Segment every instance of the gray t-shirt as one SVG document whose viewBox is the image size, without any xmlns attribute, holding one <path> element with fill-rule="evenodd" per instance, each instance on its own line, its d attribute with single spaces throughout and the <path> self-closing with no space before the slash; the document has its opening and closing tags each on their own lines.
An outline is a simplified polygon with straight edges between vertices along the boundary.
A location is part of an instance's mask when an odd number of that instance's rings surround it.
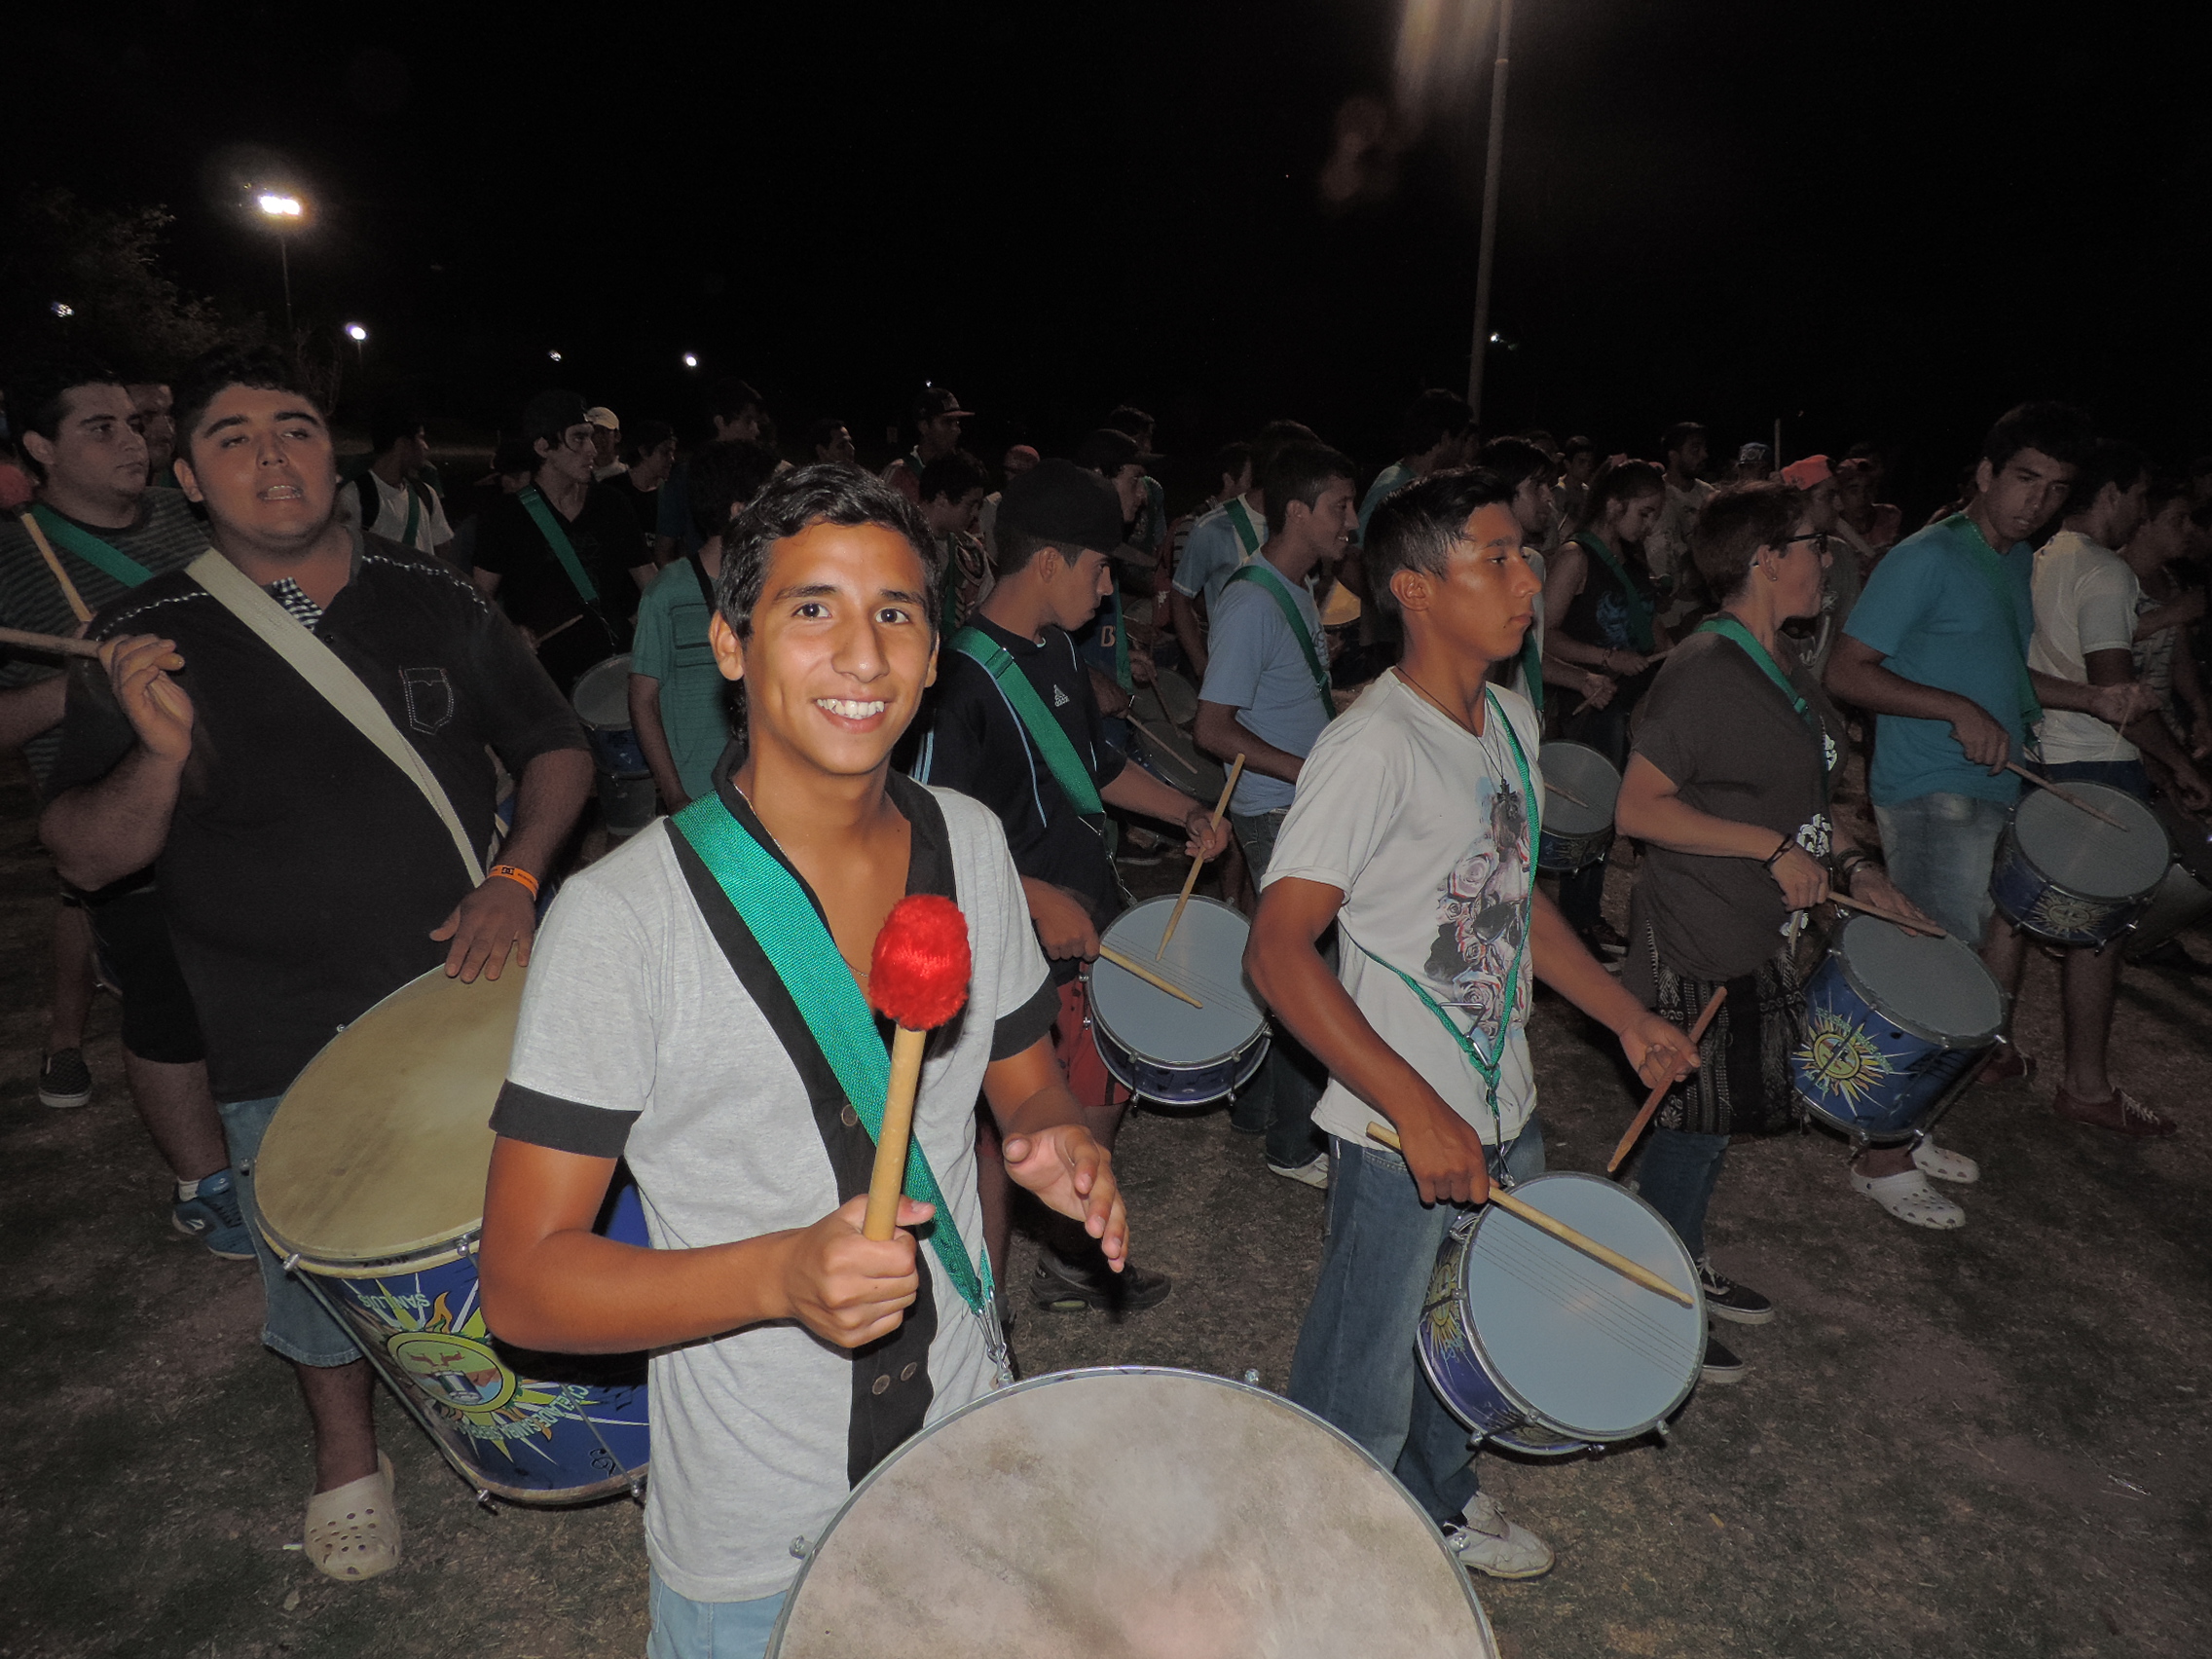
<svg viewBox="0 0 2212 1659">
<path fill-rule="evenodd" d="M 502 1134 L 591 1156 L 625 1156 L 638 1184 L 653 1247 L 690 1249 L 808 1226 L 838 1206 L 838 1187 L 799 1067 L 717 943 L 661 821 L 564 885 L 535 947 L 508 1076 L 493 1124 Z M 679 1594 L 702 1602 L 747 1601 L 780 1592 L 797 1573 L 793 1538 L 815 1539 L 847 1495 L 856 1358 L 792 1322 L 766 1324 L 654 1353 L 650 1370 L 653 1453 L 645 1529 L 652 1567 Z M 913 1128 L 974 1262 L 984 1257 L 975 1161 L 975 1110 L 986 1064 L 1044 1036 L 1057 1006 L 998 822 L 967 797 L 893 780 L 895 802 L 908 790 L 938 803 L 952 889 L 968 922 L 975 968 L 960 1023 L 932 1040 Z M 931 1248 L 925 1245 L 938 1320 L 922 1379 L 934 1389 L 926 1419 L 933 1421 L 987 1392 L 992 1381 L 979 1327 Z M 908 796 L 900 804 L 914 827 L 914 863 L 923 864 L 929 814 Z M 885 1387 L 915 1385 L 895 1374 Z"/>
<path fill-rule="evenodd" d="M 1270 745 L 1301 756 L 1307 756 L 1330 719 L 1323 710 L 1307 655 L 1264 578 L 1228 581 L 1213 608 L 1208 635 L 1208 665 L 1199 698 L 1236 710 L 1239 722 Z M 1240 777 L 1231 807 L 1236 814 L 1252 816 L 1290 806 L 1296 786 L 1247 769 Z M 1282 579 L 1319 652 L 1322 634 L 1316 608 L 1305 583 Z"/>
</svg>

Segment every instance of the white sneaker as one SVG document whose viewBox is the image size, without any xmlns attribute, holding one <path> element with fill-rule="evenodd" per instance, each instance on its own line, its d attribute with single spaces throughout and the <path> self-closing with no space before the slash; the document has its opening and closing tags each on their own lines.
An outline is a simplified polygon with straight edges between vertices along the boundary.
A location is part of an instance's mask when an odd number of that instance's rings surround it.
<svg viewBox="0 0 2212 1659">
<path fill-rule="evenodd" d="M 1446 1524 L 1441 1530 L 1462 1566 L 1490 1576 L 1507 1579 L 1532 1578 L 1549 1571 L 1555 1562 L 1553 1552 L 1537 1537 L 1506 1517 L 1492 1494 L 1479 1491 L 1462 1511 L 1463 1525 Z"/>
<path fill-rule="evenodd" d="M 1930 1177 L 1959 1184 L 1973 1184 L 1979 1179 L 1978 1164 L 1972 1159 L 1948 1149 L 1937 1147 L 1931 1138 L 1923 1138 L 1913 1147 L 1912 1160 L 1916 1167 Z"/>
<path fill-rule="evenodd" d="M 1329 1156 L 1324 1153 L 1300 1165 L 1291 1166 L 1276 1163 L 1271 1160 L 1267 1161 L 1268 1170 L 1281 1177 L 1325 1191 L 1329 1184 Z"/>
</svg>

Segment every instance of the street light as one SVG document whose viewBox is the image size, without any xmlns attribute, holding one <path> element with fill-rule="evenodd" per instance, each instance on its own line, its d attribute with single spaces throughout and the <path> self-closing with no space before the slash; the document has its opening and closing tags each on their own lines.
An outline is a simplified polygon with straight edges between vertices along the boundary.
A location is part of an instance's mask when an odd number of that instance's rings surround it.
<svg viewBox="0 0 2212 1659">
<path fill-rule="evenodd" d="M 53 315 L 59 319 L 68 319 L 74 315 L 74 308 L 65 302 L 59 301 L 54 301 L 49 308 Z"/>
<path fill-rule="evenodd" d="M 1478 424 L 1481 417 L 1487 346 L 1493 337 L 1489 325 L 1493 265 L 1498 206 L 1513 0 L 1499 0 L 1497 55 L 1494 62 L 1486 165 L 1467 398 Z"/>
<path fill-rule="evenodd" d="M 699 365 L 699 359 L 695 353 L 684 352 L 682 359 L 682 365 L 687 369 L 696 369 Z"/>
<path fill-rule="evenodd" d="M 344 334 L 355 343 L 357 350 L 357 360 L 361 366 L 365 367 L 365 344 L 368 337 L 368 331 L 365 326 L 357 322 L 350 322 L 344 326 Z"/>
<path fill-rule="evenodd" d="M 558 363 L 563 360 L 562 353 L 557 350 L 547 351 L 548 358 L 553 362 Z"/>
<path fill-rule="evenodd" d="M 276 231 L 279 247 L 287 336 L 294 334 L 293 312 L 288 274 L 288 249 L 284 233 L 304 220 L 304 203 L 297 196 L 266 190 L 258 195 L 257 203 L 262 213 L 270 219 Z"/>
</svg>

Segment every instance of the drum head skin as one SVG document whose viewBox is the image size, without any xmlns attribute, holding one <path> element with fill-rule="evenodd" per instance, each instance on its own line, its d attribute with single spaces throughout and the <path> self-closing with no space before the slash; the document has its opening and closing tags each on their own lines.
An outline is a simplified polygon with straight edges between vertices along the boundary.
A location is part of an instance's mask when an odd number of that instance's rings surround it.
<svg viewBox="0 0 2212 1659">
<path fill-rule="evenodd" d="M 1598 832 L 1611 827 L 1622 776 L 1598 751 L 1578 743 L 1555 741 L 1544 743 L 1539 753 L 1539 767 L 1546 780 L 1564 787 L 1588 804 L 1579 804 L 1548 790 L 1542 810 L 1542 827 L 1552 833 L 1571 836 Z"/>
<path fill-rule="evenodd" d="M 1162 669 L 1156 672 L 1157 696 L 1166 717 L 1177 725 L 1187 727 L 1195 721 L 1198 711 L 1198 695 L 1189 681 L 1175 671 Z"/>
<path fill-rule="evenodd" d="M 2005 1006 L 2002 988 L 1973 949 L 1959 940 L 1915 935 L 1878 918 L 1859 914 L 1840 928 L 1835 945 L 1848 976 L 1866 1001 L 1908 1030 L 1950 1047 L 1976 1047 L 1992 1041 L 2003 1025 Z"/>
<path fill-rule="evenodd" d="M 2160 880 L 2173 855 L 2163 829 L 2146 804 L 2124 792 L 2093 783 L 2067 781 L 2063 787 L 2130 827 L 2124 830 L 2099 821 L 2046 790 L 2027 789 L 2015 811 L 2014 832 L 2020 849 L 2040 873 L 2072 893 L 2097 899 L 2127 899 L 2149 893 Z"/>
<path fill-rule="evenodd" d="M 1607 1180 L 1571 1172 L 1535 1177 L 1513 1188 L 1515 1197 L 1649 1269 L 1693 1298 L 1689 1308 L 1654 1293 L 1508 1212 L 1486 1207 L 1471 1239 L 1463 1271 L 1473 1334 L 1494 1378 L 1544 1420 L 1569 1435 L 1598 1443 L 1632 1438 L 1664 1419 L 1688 1394 L 1701 1374 L 1706 1316 L 1690 1258 L 1670 1228 L 1648 1204 Z"/>
<path fill-rule="evenodd" d="M 287 1090 L 263 1142 L 255 1166 L 256 1194 L 266 1229 L 278 1245 L 312 1262 L 341 1265 L 403 1259 L 472 1231 L 481 1219 L 493 1134 L 488 1122 L 509 1060 L 527 971 L 511 961 L 497 980 L 461 981 L 436 968 L 387 996 L 326 1046 Z"/>
<path fill-rule="evenodd" d="M 1496 1652 L 1468 1578 L 1430 1523 L 1364 1450 L 1306 1412 L 1266 1391 L 1194 1373 L 1129 1368 L 1051 1374 L 992 1394 L 920 1433 L 867 1478 L 822 1535 L 792 1592 L 768 1652 L 780 1659 L 1490 1659 Z"/>
<path fill-rule="evenodd" d="M 632 724 L 628 702 L 628 685 L 631 658 L 625 654 L 608 658 L 588 669 L 575 682 L 571 700 L 578 717 L 588 725 L 602 729 L 629 728 Z"/>
<path fill-rule="evenodd" d="M 1177 898 L 1166 895 L 1140 903 L 1114 921 L 1102 940 L 1187 990 L 1204 1006 L 1196 1009 L 1102 959 L 1092 964 L 1090 989 L 1093 1014 L 1122 1045 L 1162 1065 L 1193 1066 L 1228 1057 L 1257 1034 L 1265 1020 L 1258 1000 L 1244 979 L 1240 962 L 1250 928 L 1239 912 L 1218 902 L 1193 897 L 1162 958 L 1156 954 Z"/>
</svg>

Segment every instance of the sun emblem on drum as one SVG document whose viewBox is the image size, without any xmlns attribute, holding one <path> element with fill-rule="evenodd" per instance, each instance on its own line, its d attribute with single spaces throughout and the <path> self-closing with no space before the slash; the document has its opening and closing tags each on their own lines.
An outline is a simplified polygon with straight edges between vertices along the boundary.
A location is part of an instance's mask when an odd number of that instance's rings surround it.
<svg viewBox="0 0 2212 1659">
<path fill-rule="evenodd" d="M 1888 1058 L 1856 1022 L 1825 1009 L 1811 1014 L 1806 1043 L 1791 1056 L 1803 1069 L 1809 1080 L 1824 1092 L 1839 1093 L 1854 1106 L 1895 1072 Z"/>
<path fill-rule="evenodd" d="M 2090 935 L 2111 915 L 2110 904 L 2079 900 L 2053 888 L 2046 890 L 2037 898 L 2027 921 L 2030 930 L 2060 936 Z"/>
</svg>

